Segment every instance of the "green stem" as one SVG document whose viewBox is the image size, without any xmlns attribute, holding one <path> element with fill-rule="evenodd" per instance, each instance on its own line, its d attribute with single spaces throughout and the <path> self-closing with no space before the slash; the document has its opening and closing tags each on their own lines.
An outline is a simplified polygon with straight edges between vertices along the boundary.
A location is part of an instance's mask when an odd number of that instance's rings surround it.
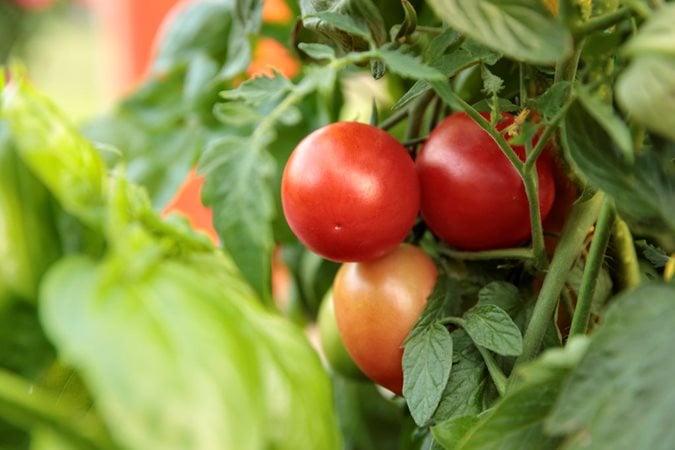
<svg viewBox="0 0 675 450">
<path fill-rule="evenodd" d="M 592 302 L 597 282 L 597 278 L 602 264 L 609 240 L 610 235 L 615 216 L 613 202 L 607 199 L 605 199 L 600 211 L 592 242 L 586 262 L 574 314 L 572 320 L 569 336 L 573 336 L 586 333 L 589 322 Z"/>
<path fill-rule="evenodd" d="M 572 31 L 575 38 L 581 38 L 587 36 L 596 32 L 604 30 L 608 28 L 632 17 L 634 13 L 632 8 L 626 6 L 600 16 L 589 19 L 589 20 L 574 27 Z"/>
<path fill-rule="evenodd" d="M 482 251 L 459 251 L 444 247 L 440 247 L 438 250 L 439 253 L 454 259 L 465 260 L 484 260 L 507 259 L 511 259 L 528 260 L 534 257 L 532 249 L 523 247 L 521 248 L 515 248 L 501 249 Z"/>
<path fill-rule="evenodd" d="M 559 297 L 569 273 L 573 265 L 583 248 L 585 240 L 589 230 L 597 218 L 603 199 L 603 193 L 596 193 L 591 199 L 575 204 L 571 210 L 562 232 L 560 240 L 547 274 L 544 281 L 523 339 L 523 352 L 517 360 L 516 366 L 529 361 L 537 355 L 547 328 L 552 320 Z"/>
<path fill-rule="evenodd" d="M 481 354 L 485 363 L 492 380 L 500 396 L 503 396 L 506 392 L 507 382 L 507 378 L 495 360 L 490 351 L 483 347 L 474 343 L 476 347 Z M 466 322 L 462 318 L 456 317 L 447 317 L 439 321 L 442 324 L 452 324 L 465 329 Z"/>
<path fill-rule="evenodd" d="M 18 426 L 29 429 L 35 426 L 42 426 L 50 429 L 82 448 L 101 450 L 117 448 L 110 439 L 103 425 L 91 415 L 87 415 L 82 411 L 68 404 L 65 400 L 56 398 L 38 386 L 29 383 L 25 380 L 5 370 L 0 370 L 0 417 Z"/>
<path fill-rule="evenodd" d="M 407 118 L 409 113 L 409 108 L 403 108 L 405 109 L 400 109 L 396 111 L 388 117 L 381 122 L 378 126 L 384 130 L 388 130 Z"/>
</svg>

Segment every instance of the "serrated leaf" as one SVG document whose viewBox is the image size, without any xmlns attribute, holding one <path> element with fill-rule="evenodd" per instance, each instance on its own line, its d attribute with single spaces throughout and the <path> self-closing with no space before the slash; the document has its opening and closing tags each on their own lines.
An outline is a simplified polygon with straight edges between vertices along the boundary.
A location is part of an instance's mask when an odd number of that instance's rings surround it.
<svg viewBox="0 0 675 450">
<path fill-rule="evenodd" d="M 594 331 L 590 345 L 584 357 L 568 379 L 547 422 L 547 429 L 555 433 L 571 434 L 567 448 L 575 450 L 588 447 L 587 443 L 592 441 L 594 449 L 624 450 L 642 448 L 657 450 L 672 448 L 675 438 L 675 428 L 665 425 L 674 412 L 675 380 L 671 375 L 675 369 L 675 361 L 672 357 L 672 342 L 675 337 L 675 330 L 672 325 L 675 320 L 675 286 L 663 284 L 645 284 L 616 298 L 605 314 L 602 324 Z"/>
<path fill-rule="evenodd" d="M 329 25 L 352 35 L 360 37 L 367 41 L 371 41 L 372 37 L 369 29 L 367 25 L 364 21 L 348 15 L 330 11 L 324 11 L 311 15 L 315 17 Z"/>
<path fill-rule="evenodd" d="M 425 308 L 418 319 L 405 342 L 415 337 L 418 333 L 422 333 L 426 330 L 434 326 L 437 321 L 445 317 L 446 315 L 455 313 L 459 308 L 461 301 L 461 290 L 456 281 L 443 274 L 438 277 L 433 291 L 429 297 Z"/>
<path fill-rule="evenodd" d="M 479 420 L 457 444 L 453 449 L 458 450 L 514 450 L 533 449 L 539 450 L 558 449 L 561 438 L 547 434 L 544 429 L 544 420 L 551 409 L 556 403 L 558 394 L 569 374 L 583 356 L 585 348 L 585 337 L 574 343 L 569 348 L 548 350 L 537 359 L 519 369 L 520 384 L 507 392 L 506 396 L 502 397 L 496 405 L 481 415 Z"/>
<path fill-rule="evenodd" d="M 483 90 L 487 95 L 494 96 L 498 95 L 504 87 L 504 81 L 499 77 L 490 72 L 485 65 L 481 65 L 481 75 L 483 82 Z"/>
<path fill-rule="evenodd" d="M 663 268 L 668 262 L 670 258 L 662 249 L 655 246 L 644 240 L 639 240 L 635 242 L 637 248 L 641 249 L 644 257 L 656 268 Z"/>
<path fill-rule="evenodd" d="M 489 66 L 493 65 L 503 57 L 502 53 L 479 43 L 471 39 L 467 39 L 462 45 L 462 49 L 474 58 L 480 60 L 484 64 Z"/>
<path fill-rule="evenodd" d="M 557 20 L 549 14 L 541 3 L 528 0 L 476 0 L 469 2 L 458 0 L 430 0 L 429 3 L 436 14 L 454 28 L 486 46 L 510 56 L 515 59 L 533 63 L 548 64 L 559 60 L 571 51 L 572 39 L 568 30 Z"/>
<path fill-rule="evenodd" d="M 634 149 L 632 136 L 627 124 L 619 118 L 612 107 L 587 90 L 582 88 L 576 90 L 578 98 L 587 110 L 613 140 L 619 150 L 627 162 L 632 162 L 634 159 Z"/>
<path fill-rule="evenodd" d="M 255 77 L 246 81 L 235 89 L 222 92 L 222 97 L 229 100 L 240 100 L 252 106 L 258 106 L 273 101 L 293 89 L 293 82 L 276 72 L 273 77 L 263 76 Z"/>
<path fill-rule="evenodd" d="M 675 56 L 652 55 L 648 54 L 635 59 L 620 76 L 616 85 L 617 100 L 621 106 L 632 118 L 650 129 L 675 141 L 675 96 L 671 93 L 675 92 Z"/>
<path fill-rule="evenodd" d="M 488 305 L 496 305 L 506 312 L 510 317 L 514 317 L 523 307 L 519 292 L 517 287 L 511 283 L 500 281 L 493 281 L 481 288 L 478 295 L 477 306 Z"/>
<path fill-rule="evenodd" d="M 448 28 L 433 38 L 424 52 L 424 60 L 430 63 L 443 55 L 449 47 L 458 42 L 459 42 L 460 34 L 456 31 Z"/>
<path fill-rule="evenodd" d="M 251 139 L 231 136 L 214 142 L 209 147 L 200 162 L 200 168 L 207 174 L 202 193 L 205 204 L 213 207 L 213 222 L 223 244 L 255 291 L 264 299 L 269 299 L 271 262 L 273 243 L 272 222 L 275 209 L 271 183 L 274 173 L 275 161 L 266 150 L 256 145 Z"/>
<path fill-rule="evenodd" d="M 468 334 L 463 329 L 458 329 L 452 332 L 453 346 L 453 364 L 449 379 L 438 407 L 433 418 L 435 422 L 442 422 L 454 417 L 468 415 L 477 415 L 491 404 L 498 395 L 492 384 L 483 358 Z"/>
<path fill-rule="evenodd" d="M 302 42 L 298 44 L 298 48 L 313 59 L 321 60 L 322 59 L 334 59 L 336 55 L 335 54 L 335 50 L 331 47 L 326 45 L 315 43 L 304 43 Z"/>
<path fill-rule="evenodd" d="M 641 26 L 637 34 L 623 47 L 622 52 L 627 56 L 639 56 L 647 54 L 660 54 L 675 57 L 675 30 L 672 25 L 675 23 L 675 5 L 666 3 Z"/>
<path fill-rule="evenodd" d="M 418 333 L 406 342 L 403 355 L 403 366 L 404 378 L 403 393 L 412 416 L 416 423 L 420 426 L 426 425 L 433 415 L 438 405 L 447 383 L 451 371 L 453 346 L 452 339 L 446 327 L 437 322 Z"/>
<path fill-rule="evenodd" d="M 258 122 L 262 117 L 260 112 L 246 104 L 239 102 L 225 102 L 223 103 L 219 103 L 214 106 L 214 115 L 221 123 L 235 127 L 241 127 L 250 126 Z"/>
<path fill-rule="evenodd" d="M 522 351 L 522 336 L 520 330 L 507 313 L 496 305 L 487 304 L 477 306 L 467 311 L 463 316 L 465 323 L 464 328 L 476 344 L 486 348 L 499 354 L 505 356 L 518 356 Z"/>
<path fill-rule="evenodd" d="M 545 119 L 550 119 L 558 113 L 563 105 L 567 98 L 567 94 L 570 84 L 569 82 L 564 81 L 555 83 L 544 92 L 544 93 L 533 99 L 530 99 L 528 103 L 543 115 Z"/>
<path fill-rule="evenodd" d="M 415 56 L 398 51 L 380 49 L 377 54 L 383 61 L 387 65 L 388 69 L 395 73 L 404 77 L 429 80 L 442 80 L 446 78 L 439 70 L 424 64 L 420 58 Z"/>
</svg>

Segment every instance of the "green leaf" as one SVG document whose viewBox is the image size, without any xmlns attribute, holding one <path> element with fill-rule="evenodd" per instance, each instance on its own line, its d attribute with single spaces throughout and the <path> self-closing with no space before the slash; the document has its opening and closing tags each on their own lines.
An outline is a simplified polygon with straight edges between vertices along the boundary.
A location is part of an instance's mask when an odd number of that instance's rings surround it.
<svg viewBox="0 0 675 450">
<path fill-rule="evenodd" d="M 483 82 L 484 87 L 483 90 L 485 93 L 491 96 L 496 96 L 503 90 L 504 86 L 504 81 L 499 77 L 490 72 L 485 65 L 481 65 L 481 75 Z"/>
<path fill-rule="evenodd" d="M 453 361 L 452 370 L 441 400 L 433 418 L 436 423 L 442 422 L 454 417 L 478 414 L 490 405 L 497 395 L 482 357 L 472 340 L 464 330 L 458 329 L 452 332 L 453 346 Z"/>
<path fill-rule="evenodd" d="M 313 59 L 321 60 L 322 59 L 334 59 L 336 55 L 334 49 L 326 45 L 315 43 L 304 43 L 302 42 L 298 44 L 298 48 Z"/>
<path fill-rule="evenodd" d="M 63 358 L 78 369 L 96 399 L 97 408 L 120 444 L 125 448 L 202 449 L 314 449 L 317 442 L 329 450 L 339 449 L 336 425 L 332 411 L 329 379 L 301 330 L 263 310 L 231 262 L 220 253 L 192 254 L 179 259 L 169 257 L 163 244 L 131 226 L 125 232 L 127 247 L 107 256 L 101 264 L 78 256 L 63 260 L 49 274 L 42 291 L 42 318 L 50 337 L 57 345 Z"/>
<path fill-rule="evenodd" d="M 656 268 L 663 268 L 669 262 L 670 258 L 662 249 L 655 246 L 651 244 L 645 240 L 639 240 L 635 242 L 637 248 L 642 250 L 644 257 Z"/>
<path fill-rule="evenodd" d="M 229 100 L 241 100 L 247 104 L 253 106 L 258 106 L 272 102 L 293 89 L 293 83 L 279 73 L 275 73 L 274 77 L 263 76 L 259 76 L 246 81 L 235 89 L 221 93 L 222 97 Z"/>
<path fill-rule="evenodd" d="M 451 336 L 446 327 L 440 323 L 436 322 L 422 332 L 416 334 L 406 342 L 403 357 L 403 363 L 404 378 L 403 393 L 412 416 L 418 426 L 424 426 L 431 418 L 437 408 L 451 372 L 453 345 Z"/>
<path fill-rule="evenodd" d="M 477 0 L 469 2 L 458 0 L 430 0 L 429 3 L 436 14 L 453 28 L 489 47 L 516 59 L 533 63 L 546 64 L 558 61 L 571 51 L 572 41 L 570 33 L 561 23 L 550 16 L 541 3 L 527 0 Z"/>
<path fill-rule="evenodd" d="M 640 28 L 637 34 L 634 35 L 622 49 L 623 53 L 627 56 L 633 57 L 648 54 L 660 54 L 666 56 L 675 57 L 675 31 L 672 25 L 675 21 L 675 5 L 666 3 L 661 6 Z"/>
<path fill-rule="evenodd" d="M 362 19 L 332 11 L 324 11 L 322 12 L 318 12 L 312 16 L 325 24 L 324 25 L 328 25 L 352 35 L 360 37 L 367 41 L 373 40 L 372 39 L 370 31 L 366 23 Z"/>
<path fill-rule="evenodd" d="M 534 99 L 530 99 L 528 103 L 543 115 L 545 119 L 549 120 L 555 116 L 560 110 L 564 103 L 567 99 L 567 95 L 570 84 L 569 82 L 564 81 L 562 82 L 555 83 L 542 94 Z"/>
<path fill-rule="evenodd" d="M 464 319 L 465 323 L 464 328 L 476 344 L 502 355 L 507 356 L 518 356 L 522 351 L 522 336 L 520 330 L 506 312 L 502 309 L 495 305 L 486 304 L 477 306 L 467 311 L 464 315 Z"/>
<path fill-rule="evenodd" d="M 675 212 L 672 207 L 675 202 L 675 168 L 672 163 L 675 153 L 675 145 L 652 138 L 653 146 L 645 149 L 637 155 L 634 164 L 627 163 L 605 131 L 578 102 L 570 107 L 563 123 L 563 143 L 569 156 L 579 170 L 595 188 L 601 189 L 611 196 L 620 210 L 631 217 L 650 224 L 646 232 L 651 233 L 660 233 L 659 227 L 667 227 L 666 235 L 675 231 Z"/>
<path fill-rule="evenodd" d="M 240 33 L 238 37 L 232 30 L 233 26 L 234 9 L 232 2 L 212 1 L 194 2 L 184 7 L 165 27 L 160 35 L 162 39 L 157 50 L 157 54 L 152 66 L 152 71 L 156 73 L 165 72 L 180 64 L 193 60 L 197 55 L 204 54 L 214 56 L 216 60 L 223 60 L 226 56 L 232 40 L 245 40 L 247 35 Z"/>
<path fill-rule="evenodd" d="M 616 85 L 617 100 L 623 109 L 634 119 L 648 128 L 675 141 L 675 96 L 671 95 L 675 88 L 675 56 L 668 56 L 647 54 L 636 58 L 620 76 Z"/>
<path fill-rule="evenodd" d="M 5 87 L 0 98 L 0 113 L 8 122 L 14 142 L 21 157 L 28 167 L 61 203 L 66 210 L 89 224 L 100 225 L 105 201 L 107 177 L 105 164 L 92 145 L 77 132 L 74 127 L 65 120 L 61 112 L 45 97 L 23 80 L 18 80 Z"/>
<path fill-rule="evenodd" d="M 468 415 L 470 416 L 457 416 L 431 427 L 434 438 L 443 448 L 453 450 L 457 444 L 469 431 L 478 421 L 478 417 Z"/>
<path fill-rule="evenodd" d="M 406 342 L 416 336 L 416 335 L 434 327 L 437 321 L 445 317 L 448 313 L 452 314 L 457 313 L 461 304 L 461 289 L 456 280 L 442 274 L 437 279 L 434 289 L 428 299 L 426 306 L 406 340 Z"/>
<path fill-rule="evenodd" d="M 271 183 L 275 165 L 273 158 L 262 148 L 257 146 L 251 139 L 235 137 L 226 137 L 213 143 L 207 150 L 200 163 L 200 168 L 207 174 L 202 193 L 205 204 L 212 206 L 214 225 L 226 249 L 256 292 L 264 299 L 269 299 L 270 295 L 271 257 L 274 243 L 272 229 L 272 223 L 275 207 Z"/>
<path fill-rule="evenodd" d="M 675 428 L 663 424 L 674 414 L 675 383 L 672 374 L 675 369 L 675 362 L 672 357 L 672 342 L 675 337 L 675 329 L 671 326 L 675 319 L 675 286 L 654 283 L 643 285 L 618 297 L 607 310 L 602 323 L 595 331 L 586 354 L 565 385 L 547 423 L 547 429 L 555 433 L 571 434 L 567 448 L 572 449 L 588 448 L 588 442 L 592 442 L 595 450 L 611 449 L 615 450 L 645 448 L 657 450 L 671 448 L 675 440 Z"/>
<path fill-rule="evenodd" d="M 544 420 L 551 409 L 556 403 L 557 397 L 566 378 L 582 357 L 586 348 L 586 341 L 584 337 L 579 341 L 573 342 L 565 349 L 552 349 L 545 352 L 536 360 L 520 368 L 517 374 L 520 384 L 508 391 L 505 397 L 501 398 L 497 404 L 480 416 L 479 420 L 459 442 L 452 448 L 458 450 L 512 450 L 533 449 L 542 450 L 558 448 L 561 439 L 544 433 Z"/>
<path fill-rule="evenodd" d="M 225 102 L 223 103 L 218 103 L 214 108 L 214 114 L 219 121 L 227 126 L 236 127 L 242 127 L 253 126 L 264 117 L 255 109 L 242 102 Z"/>
<path fill-rule="evenodd" d="M 501 281 L 493 281 L 481 288 L 478 295 L 477 306 L 488 305 L 493 305 L 497 306 L 506 312 L 511 317 L 516 316 L 523 306 L 517 286 L 510 283 Z"/>
<path fill-rule="evenodd" d="M 392 50 L 388 50 L 380 49 L 377 53 L 391 71 L 404 77 L 417 79 L 434 80 L 442 80 L 446 78 L 444 74 L 435 68 L 425 65 L 420 58 L 400 51 Z"/>
<path fill-rule="evenodd" d="M 634 152 L 633 139 L 628 125 L 617 115 L 612 107 L 586 89 L 580 88 L 576 90 L 578 98 L 589 113 L 612 139 L 627 162 L 632 162 L 634 159 Z"/>
</svg>

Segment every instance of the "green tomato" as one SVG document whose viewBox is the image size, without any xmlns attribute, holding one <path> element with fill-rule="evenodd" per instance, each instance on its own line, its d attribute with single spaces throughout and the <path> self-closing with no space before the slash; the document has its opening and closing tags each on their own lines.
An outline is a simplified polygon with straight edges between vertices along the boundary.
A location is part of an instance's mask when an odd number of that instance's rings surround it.
<svg viewBox="0 0 675 450">
<path fill-rule="evenodd" d="M 356 365 L 347 351 L 343 343 L 338 330 L 334 311 L 332 290 L 329 290 L 324 297 L 319 311 L 318 320 L 319 330 L 322 349 L 329 366 L 333 372 L 348 378 L 358 380 L 368 380 Z"/>
</svg>

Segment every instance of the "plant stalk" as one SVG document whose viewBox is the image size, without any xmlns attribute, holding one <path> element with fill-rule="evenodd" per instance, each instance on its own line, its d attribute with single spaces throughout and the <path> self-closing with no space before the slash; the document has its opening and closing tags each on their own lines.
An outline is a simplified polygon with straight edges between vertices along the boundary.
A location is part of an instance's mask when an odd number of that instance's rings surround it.
<svg viewBox="0 0 675 450">
<path fill-rule="evenodd" d="M 625 6 L 614 11 L 592 18 L 585 22 L 574 27 L 572 31 L 575 38 L 582 38 L 599 31 L 604 30 L 632 17 L 634 13 L 632 8 Z"/>
<path fill-rule="evenodd" d="M 600 211 L 593 238 L 584 270 L 578 295 L 576 307 L 573 316 L 569 336 L 573 336 L 586 333 L 589 324 L 592 301 L 597 283 L 597 278 L 602 264 L 609 240 L 613 223 L 615 218 L 615 209 L 612 201 L 605 199 Z"/>
<path fill-rule="evenodd" d="M 506 259 L 511 259 L 528 260 L 534 257 L 532 249 L 524 247 L 520 248 L 514 248 L 479 251 L 461 251 L 455 250 L 445 247 L 438 248 L 439 253 L 455 259 L 466 260 L 483 260 Z"/>
<path fill-rule="evenodd" d="M 563 229 L 559 243 L 544 281 L 524 336 L 523 345 L 523 352 L 516 362 L 516 366 L 531 360 L 537 355 L 547 328 L 549 324 L 553 319 L 554 311 L 568 275 L 576 260 L 583 248 L 588 231 L 595 222 L 603 201 L 603 193 L 596 193 L 591 199 L 574 205 Z"/>
</svg>

